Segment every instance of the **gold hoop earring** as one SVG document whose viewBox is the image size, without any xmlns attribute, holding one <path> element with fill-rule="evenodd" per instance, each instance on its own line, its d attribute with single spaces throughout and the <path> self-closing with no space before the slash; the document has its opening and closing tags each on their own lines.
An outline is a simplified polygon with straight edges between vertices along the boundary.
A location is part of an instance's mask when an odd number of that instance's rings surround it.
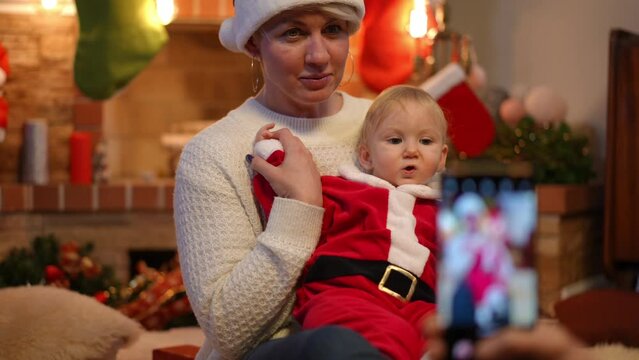
<svg viewBox="0 0 639 360">
<path fill-rule="evenodd" d="M 253 57 L 251 59 L 250 71 L 251 75 L 251 81 L 253 93 L 255 95 L 260 88 L 261 83 L 260 78 L 260 72 L 258 68 L 260 67 L 255 64 L 256 60 L 258 62 L 260 61 Z"/>
<path fill-rule="evenodd" d="M 351 61 L 351 69 L 350 74 L 348 78 L 345 82 L 340 83 L 339 87 L 342 87 L 348 84 L 351 80 L 354 72 L 355 64 L 354 58 L 352 54 L 349 50 L 348 54 L 349 58 Z"/>
</svg>

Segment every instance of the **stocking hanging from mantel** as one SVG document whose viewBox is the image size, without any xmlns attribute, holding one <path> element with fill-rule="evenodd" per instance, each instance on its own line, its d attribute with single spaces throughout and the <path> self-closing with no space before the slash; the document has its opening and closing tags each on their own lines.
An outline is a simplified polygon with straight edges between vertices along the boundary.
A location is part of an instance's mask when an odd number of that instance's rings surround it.
<svg viewBox="0 0 639 360">
<path fill-rule="evenodd" d="M 80 31 L 74 65 L 74 74 L 76 85 L 87 97 L 98 100 L 106 99 L 127 85 L 139 72 L 143 70 L 168 40 L 168 35 L 157 14 L 155 0 L 75 0 L 80 27 Z"/>
</svg>

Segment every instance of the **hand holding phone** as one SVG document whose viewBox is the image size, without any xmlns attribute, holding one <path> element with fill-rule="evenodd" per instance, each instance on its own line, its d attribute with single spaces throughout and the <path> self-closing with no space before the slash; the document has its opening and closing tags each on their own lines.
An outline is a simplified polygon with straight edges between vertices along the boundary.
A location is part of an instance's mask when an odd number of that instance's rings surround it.
<svg viewBox="0 0 639 360">
<path fill-rule="evenodd" d="M 537 218 L 536 197 L 531 179 L 532 169 L 528 164 L 507 165 L 491 162 L 465 162 L 451 166 L 442 181 L 442 203 L 438 212 L 438 236 L 441 252 L 438 280 L 438 312 L 445 328 L 445 335 L 449 348 L 449 359 L 473 359 L 474 343 L 478 338 L 489 336 L 505 326 L 531 328 L 537 319 L 537 277 L 534 269 L 532 240 Z"/>
</svg>

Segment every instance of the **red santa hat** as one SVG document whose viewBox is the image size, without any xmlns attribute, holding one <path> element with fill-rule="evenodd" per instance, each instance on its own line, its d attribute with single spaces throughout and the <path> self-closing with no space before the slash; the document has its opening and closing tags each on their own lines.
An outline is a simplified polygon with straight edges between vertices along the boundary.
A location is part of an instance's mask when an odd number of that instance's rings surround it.
<svg viewBox="0 0 639 360">
<path fill-rule="evenodd" d="M 449 125 L 448 133 L 455 148 L 470 157 L 475 157 L 481 154 L 493 142 L 495 135 L 495 126 L 491 116 L 485 106 L 466 82 L 466 74 L 460 65 L 456 63 L 450 63 L 419 86 L 430 94 L 440 105 L 446 116 Z"/>
<path fill-rule="evenodd" d="M 8 104 L 2 95 L 2 87 L 6 81 L 10 71 L 9 67 L 8 56 L 7 50 L 0 44 L 0 143 L 4 141 L 6 135 L 6 131 L 8 124 Z"/>
<path fill-rule="evenodd" d="M 283 148 L 279 140 L 273 139 L 260 140 L 254 144 L 254 155 L 262 158 L 266 160 L 273 166 L 279 166 L 283 162 L 285 155 Z M 271 187 L 269 183 L 261 174 L 257 173 L 253 179 L 254 196 L 262 205 L 263 219 L 268 219 L 273 204 L 273 200 L 277 195 Z"/>
</svg>

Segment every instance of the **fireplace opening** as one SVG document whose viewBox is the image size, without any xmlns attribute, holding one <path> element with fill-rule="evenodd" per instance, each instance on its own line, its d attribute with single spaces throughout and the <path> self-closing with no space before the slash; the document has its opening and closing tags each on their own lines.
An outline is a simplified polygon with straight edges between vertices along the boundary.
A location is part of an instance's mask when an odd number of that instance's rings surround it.
<svg viewBox="0 0 639 360">
<path fill-rule="evenodd" d="M 154 249 L 137 249 L 129 251 L 129 278 L 133 279 L 138 274 L 137 267 L 138 262 L 143 261 L 145 262 L 147 266 L 163 272 L 170 270 L 172 264 L 174 263 L 177 252 L 173 249 L 160 250 Z"/>
</svg>

